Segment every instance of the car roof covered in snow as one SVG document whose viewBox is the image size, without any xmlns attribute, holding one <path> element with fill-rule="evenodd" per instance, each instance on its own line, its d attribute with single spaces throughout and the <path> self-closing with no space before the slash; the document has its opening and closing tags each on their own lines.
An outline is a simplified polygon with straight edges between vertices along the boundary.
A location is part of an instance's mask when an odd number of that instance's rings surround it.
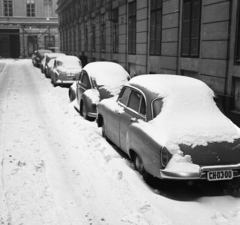
<svg viewBox="0 0 240 225">
<path fill-rule="evenodd" d="M 163 99 L 163 105 L 160 114 L 147 123 L 141 121 L 135 126 L 141 126 L 151 136 L 157 141 L 161 140 L 161 144 L 173 152 L 180 150 L 178 144 L 185 144 L 193 147 L 199 145 L 207 145 L 207 143 L 220 142 L 232 142 L 236 139 L 240 138 L 239 131 L 236 127 L 218 108 L 213 98 L 215 93 L 203 82 L 197 79 L 178 75 L 161 75 L 142 75 L 135 77 L 129 81 L 129 84 L 140 88 L 145 91 L 154 93 L 158 96 Z"/>
<path fill-rule="evenodd" d="M 83 70 L 87 71 L 88 75 L 94 79 L 96 80 L 97 85 L 101 85 L 110 92 L 115 95 L 119 93 L 123 85 L 127 83 L 130 77 L 128 73 L 120 64 L 112 62 L 100 61 L 102 62 L 92 62 L 86 65 L 83 69 Z"/>
</svg>

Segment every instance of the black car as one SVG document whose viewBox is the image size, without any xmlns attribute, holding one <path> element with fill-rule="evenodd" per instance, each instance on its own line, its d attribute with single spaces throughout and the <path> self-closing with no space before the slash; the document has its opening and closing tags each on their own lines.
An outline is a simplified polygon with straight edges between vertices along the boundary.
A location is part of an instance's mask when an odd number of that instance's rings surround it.
<svg viewBox="0 0 240 225">
<path fill-rule="evenodd" d="M 42 59 L 43 59 L 45 53 L 52 53 L 52 52 L 51 50 L 41 49 L 39 50 L 37 50 L 33 53 L 32 58 L 32 62 L 34 66 L 39 67 Z"/>
</svg>

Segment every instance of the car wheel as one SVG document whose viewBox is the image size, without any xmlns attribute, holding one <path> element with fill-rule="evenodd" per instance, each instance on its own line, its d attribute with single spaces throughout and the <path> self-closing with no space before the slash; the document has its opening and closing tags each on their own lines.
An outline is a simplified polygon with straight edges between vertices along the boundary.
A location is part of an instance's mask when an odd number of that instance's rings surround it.
<svg viewBox="0 0 240 225">
<path fill-rule="evenodd" d="M 134 166 L 137 171 L 141 174 L 144 180 L 147 184 L 152 185 L 153 177 L 147 172 L 146 171 L 143 164 L 142 160 L 138 154 L 135 154 L 134 159 Z"/>
<path fill-rule="evenodd" d="M 74 92 L 73 94 L 73 90 L 72 92 L 70 88 L 69 90 L 69 99 L 71 103 L 75 98 L 76 98 Z"/>
<path fill-rule="evenodd" d="M 82 101 L 81 105 L 81 109 L 80 112 L 81 116 L 83 116 L 86 120 L 90 120 L 89 116 L 87 115 L 88 113 L 86 109 L 85 105 Z"/>
<path fill-rule="evenodd" d="M 54 77 L 52 77 L 52 82 L 54 87 L 58 86 L 57 85 L 56 81 Z"/>
<path fill-rule="evenodd" d="M 103 136 L 106 140 L 107 139 L 105 127 L 104 120 L 102 120 L 102 138 Z"/>
</svg>

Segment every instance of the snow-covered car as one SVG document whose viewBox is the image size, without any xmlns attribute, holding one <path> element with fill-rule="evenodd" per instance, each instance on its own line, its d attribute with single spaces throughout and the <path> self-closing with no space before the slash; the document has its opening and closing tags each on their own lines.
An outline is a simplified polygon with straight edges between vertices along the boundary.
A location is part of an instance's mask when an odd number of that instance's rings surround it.
<svg viewBox="0 0 240 225">
<path fill-rule="evenodd" d="M 102 128 L 102 135 L 109 139 L 127 153 L 134 163 L 135 167 L 143 176 L 146 180 L 153 176 L 162 179 L 185 180 L 197 180 L 204 179 L 210 181 L 225 180 L 229 180 L 240 176 L 240 129 L 227 118 L 219 109 L 214 100 L 215 94 L 206 84 L 199 80 L 187 77 L 175 75 L 162 75 L 143 75 L 132 78 L 123 88 L 118 98 L 112 98 L 101 101 L 97 107 L 98 114 L 97 119 L 98 126 Z"/>
<path fill-rule="evenodd" d="M 70 55 L 60 55 L 62 56 L 58 56 L 54 61 L 54 63 L 51 74 L 50 74 L 53 85 L 55 86 L 59 84 L 71 84 L 78 79 L 79 76 L 81 71 L 82 71 L 82 67 L 81 62 L 78 58 L 78 57 Z"/>
<path fill-rule="evenodd" d="M 126 84 L 130 78 L 128 72 L 120 65 L 116 63 L 103 61 L 105 62 L 93 62 L 86 65 L 83 69 L 76 84 L 76 98 L 79 109 L 80 114 L 87 120 L 91 120 L 95 119 L 97 115 L 96 106 L 102 99 L 106 99 L 115 96 L 119 94 L 124 84 Z M 74 90 L 69 90 L 69 96 L 73 96 Z"/>
<path fill-rule="evenodd" d="M 50 69 L 48 64 L 51 59 L 55 59 L 59 56 L 62 56 L 66 54 L 62 53 L 49 53 L 47 54 L 46 55 L 44 69 L 43 73 L 44 73 L 47 78 L 50 78 L 50 72 L 49 74 Z"/>
<path fill-rule="evenodd" d="M 35 51 L 34 52 L 32 56 L 32 63 L 35 67 L 39 67 L 41 62 L 43 58 L 45 53 L 50 53 L 53 51 L 44 49 L 40 49 Z"/>
</svg>

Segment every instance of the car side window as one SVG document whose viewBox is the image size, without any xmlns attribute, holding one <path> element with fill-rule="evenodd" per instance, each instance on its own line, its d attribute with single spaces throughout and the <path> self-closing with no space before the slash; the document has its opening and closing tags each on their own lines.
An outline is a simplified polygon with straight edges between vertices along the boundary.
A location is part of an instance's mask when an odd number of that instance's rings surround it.
<svg viewBox="0 0 240 225">
<path fill-rule="evenodd" d="M 126 106 L 127 106 L 128 100 L 131 92 L 131 88 L 127 87 L 126 87 L 123 91 L 118 101 L 125 105 Z"/>
<path fill-rule="evenodd" d="M 141 98 L 142 97 L 140 93 L 134 90 L 133 90 L 130 95 L 129 101 L 128 103 L 128 107 L 137 112 L 139 112 L 139 109 Z"/>
<path fill-rule="evenodd" d="M 152 113 L 154 119 L 157 115 L 158 115 L 160 114 L 163 104 L 162 98 L 157 98 L 159 99 L 155 99 L 152 103 L 152 108 L 153 112 Z"/>
<path fill-rule="evenodd" d="M 84 74 L 83 72 L 81 82 L 83 87 L 86 89 L 91 89 L 91 84 L 88 76 L 85 72 Z"/>
<path fill-rule="evenodd" d="M 146 114 L 146 103 L 144 97 L 142 96 L 140 108 L 140 114 L 141 114 L 145 116 Z"/>
<path fill-rule="evenodd" d="M 82 76 L 83 72 L 81 72 L 78 78 L 78 83 L 82 82 L 81 81 Z"/>
</svg>

